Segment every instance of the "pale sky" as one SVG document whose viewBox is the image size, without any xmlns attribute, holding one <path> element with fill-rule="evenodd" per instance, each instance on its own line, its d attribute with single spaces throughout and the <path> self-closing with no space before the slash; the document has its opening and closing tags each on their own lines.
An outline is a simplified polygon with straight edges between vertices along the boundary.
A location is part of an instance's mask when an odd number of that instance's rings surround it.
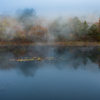
<svg viewBox="0 0 100 100">
<path fill-rule="evenodd" d="M 76 16 L 79 15 L 84 15 L 88 13 L 94 13 L 98 14 L 100 13 L 99 8 L 100 10 L 100 0 L 0 0 L 0 13 L 11 13 L 16 12 L 17 9 L 32 8 L 34 8 L 37 14 L 37 15 L 53 17 L 51 16 L 61 16 L 76 15 Z"/>
</svg>

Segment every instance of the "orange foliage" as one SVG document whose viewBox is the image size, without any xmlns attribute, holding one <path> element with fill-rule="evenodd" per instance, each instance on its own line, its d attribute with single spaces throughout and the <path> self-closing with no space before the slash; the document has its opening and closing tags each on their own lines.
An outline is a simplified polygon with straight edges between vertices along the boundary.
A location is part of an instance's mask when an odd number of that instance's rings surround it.
<svg viewBox="0 0 100 100">
<path fill-rule="evenodd" d="M 16 34 L 15 32 L 15 37 L 23 38 L 27 37 L 25 35 L 25 32 L 21 30 L 17 30 Z"/>
<path fill-rule="evenodd" d="M 34 27 L 31 27 L 31 30 L 29 31 L 29 35 L 38 37 L 42 37 L 45 36 L 43 37 L 47 36 L 47 28 L 43 28 L 45 27 L 38 25 Z"/>
</svg>

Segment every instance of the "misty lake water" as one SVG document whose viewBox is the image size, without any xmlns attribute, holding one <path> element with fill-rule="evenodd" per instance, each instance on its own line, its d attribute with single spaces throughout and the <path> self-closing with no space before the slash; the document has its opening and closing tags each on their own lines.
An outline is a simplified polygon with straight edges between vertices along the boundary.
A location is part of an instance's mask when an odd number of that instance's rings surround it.
<svg viewBox="0 0 100 100">
<path fill-rule="evenodd" d="M 82 47 L 62 46 L 58 46 L 38 45 L 31 45 L 27 46 L 4 46 L 6 47 L 1 46 L 0 49 L 0 100 L 100 100 L 100 47 Z"/>
</svg>

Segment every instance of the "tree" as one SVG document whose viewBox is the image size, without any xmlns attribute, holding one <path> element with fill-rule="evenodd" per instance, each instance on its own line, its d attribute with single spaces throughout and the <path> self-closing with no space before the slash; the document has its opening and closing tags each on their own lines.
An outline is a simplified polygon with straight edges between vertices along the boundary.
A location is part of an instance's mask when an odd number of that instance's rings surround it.
<svg viewBox="0 0 100 100">
<path fill-rule="evenodd" d="M 58 18 L 51 23 L 49 25 L 48 30 L 50 34 L 50 39 L 52 40 L 61 42 L 67 40 L 68 39 L 69 31 L 70 31 L 67 23 L 65 21 L 63 24 L 63 19 L 62 21 L 61 17 Z"/>
<path fill-rule="evenodd" d="M 36 26 L 30 28 L 32 29 L 30 30 L 27 37 L 31 37 L 29 38 L 32 39 L 34 41 L 46 41 L 48 37 L 47 30 L 48 29 L 39 25 Z"/>
<path fill-rule="evenodd" d="M 81 38 L 79 39 L 86 41 L 87 39 L 87 34 L 89 30 L 89 26 L 85 20 L 82 24 L 81 28 L 80 35 Z"/>
<path fill-rule="evenodd" d="M 81 33 L 83 34 L 81 35 L 86 35 L 88 32 L 88 28 L 89 26 L 85 20 L 82 25 L 81 31 L 83 31 Z"/>
<path fill-rule="evenodd" d="M 89 28 L 89 30 L 88 35 L 92 41 L 95 41 L 99 42 L 100 40 L 100 32 L 98 32 L 98 26 L 94 24 Z"/>
<path fill-rule="evenodd" d="M 49 30 L 51 40 L 54 39 L 56 39 L 57 38 L 60 33 L 61 35 L 61 26 L 59 22 L 59 20 L 57 20 L 53 21 L 52 23 L 50 23 L 48 27 L 48 32 Z"/>
<path fill-rule="evenodd" d="M 82 23 L 79 19 L 78 17 L 75 17 L 69 21 L 69 25 L 72 35 L 73 33 L 76 38 L 80 36 L 81 31 Z"/>
</svg>

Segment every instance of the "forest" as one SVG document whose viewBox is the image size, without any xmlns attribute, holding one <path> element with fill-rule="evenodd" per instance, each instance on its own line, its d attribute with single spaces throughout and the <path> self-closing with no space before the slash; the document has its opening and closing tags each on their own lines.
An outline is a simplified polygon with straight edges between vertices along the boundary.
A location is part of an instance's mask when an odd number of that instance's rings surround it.
<svg viewBox="0 0 100 100">
<path fill-rule="evenodd" d="M 0 42 L 4 42 L 19 43 L 25 43 L 48 42 L 66 42 L 70 41 L 85 42 L 100 42 L 100 21 L 98 18 L 98 22 L 94 23 L 90 23 L 86 21 L 87 20 L 82 21 L 77 17 L 69 18 L 68 20 L 64 21 L 59 17 L 55 20 L 48 22 L 44 19 L 42 17 L 42 19 L 37 16 L 35 11 L 32 7 L 31 9 L 27 8 L 16 12 L 16 16 L 4 15 L 0 15 Z"/>
</svg>

